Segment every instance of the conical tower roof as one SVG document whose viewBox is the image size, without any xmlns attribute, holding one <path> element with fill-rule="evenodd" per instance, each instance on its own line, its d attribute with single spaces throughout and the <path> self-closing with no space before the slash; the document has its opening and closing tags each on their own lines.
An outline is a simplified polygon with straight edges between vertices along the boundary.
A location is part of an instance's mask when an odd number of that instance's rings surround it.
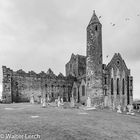
<svg viewBox="0 0 140 140">
<path fill-rule="evenodd" d="M 93 14 L 89 23 L 89 25 L 93 24 L 94 23 L 100 23 L 100 22 L 97 16 L 96 15 L 95 11 L 94 9 Z"/>
</svg>

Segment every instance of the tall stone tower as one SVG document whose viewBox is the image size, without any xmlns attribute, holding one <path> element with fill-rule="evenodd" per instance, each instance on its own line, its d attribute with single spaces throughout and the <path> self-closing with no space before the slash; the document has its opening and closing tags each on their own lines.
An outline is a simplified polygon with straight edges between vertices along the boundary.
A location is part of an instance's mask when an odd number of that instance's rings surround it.
<svg viewBox="0 0 140 140">
<path fill-rule="evenodd" d="M 86 78 L 87 86 L 86 90 L 87 96 L 91 97 L 91 101 L 93 105 L 96 104 L 101 104 L 99 103 L 103 102 L 103 84 L 102 80 L 103 75 L 102 68 L 102 26 L 99 20 L 94 11 L 91 19 L 87 28 L 87 49 L 86 53 L 87 57 L 86 64 Z"/>
</svg>

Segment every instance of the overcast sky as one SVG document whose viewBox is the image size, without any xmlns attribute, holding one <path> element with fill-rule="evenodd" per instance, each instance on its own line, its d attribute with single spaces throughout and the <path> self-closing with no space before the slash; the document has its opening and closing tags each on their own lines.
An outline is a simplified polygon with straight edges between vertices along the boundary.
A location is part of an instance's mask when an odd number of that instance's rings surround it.
<svg viewBox="0 0 140 140">
<path fill-rule="evenodd" d="M 57 75 L 60 71 L 65 75 L 65 65 L 69 60 L 72 53 L 85 55 L 86 51 L 86 28 L 89 22 L 94 10 L 96 10 L 97 17 L 101 16 L 100 20 L 102 24 L 103 30 L 103 53 L 104 63 L 108 63 L 110 61 L 114 54 L 119 52 L 129 68 L 131 69 L 131 73 L 134 77 L 134 98 L 140 98 L 140 78 L 139 74 L 140 70 L 140 0 L 80 0 L 0 0 L 0 66 L 5 65 L 10 68 L 14 70 L 22 69 L 26 71 L 33 70 L 38 73 L 41 71 L 47 71 L 50 67 Z M 2 69 L 0 72 L 0 81 L 2 81 Z M 116 24 L 112 27 L 111 23 Z M 126 20 L 127 17 L 130 20 Z M 107 54 L 109 57 L 107 58 Z"/>
</svg>

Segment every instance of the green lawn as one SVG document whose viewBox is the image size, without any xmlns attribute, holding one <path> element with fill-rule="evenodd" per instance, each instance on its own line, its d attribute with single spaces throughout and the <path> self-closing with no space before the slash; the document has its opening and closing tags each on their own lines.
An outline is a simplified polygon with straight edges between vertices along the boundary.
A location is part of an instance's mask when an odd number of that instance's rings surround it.
<svg viewBox="0 0 140 140">
<path fill-rule="evenodd" d="M 41 108 L 41 105 L 36 105 L 38 104 L 33 105 L 26 103 L 20 103 L 18 104 L 0 104 L 0 140 L 10 139 L 15 140 L 15 138 L 9 138 L 6 136 L 13 136 L 17 135 L 16 139 L 26 139 L 30 140 L 35 139 L 42 140 L 140 140 L 140 113 L 133 116 L 123 114 L 119 114 L 106 109 L 102 110 L 90 111 L 85 111 L 81 109 L 65 109 L 54 107 Z M 28 137 L 32 135 L 37 136 L 33 138 Z M 40 135 L 40 139 L 39 138 Z"/>
</svg>

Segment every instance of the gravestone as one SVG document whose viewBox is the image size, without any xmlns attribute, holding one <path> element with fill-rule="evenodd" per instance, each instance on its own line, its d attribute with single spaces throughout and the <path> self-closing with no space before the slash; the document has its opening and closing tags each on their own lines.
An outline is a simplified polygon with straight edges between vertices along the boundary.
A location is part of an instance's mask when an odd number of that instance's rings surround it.
<svg viewBox="0 0 140 140">
<path fill-rule="evenodd" d="M 130 115 L 134 115 L 135 113 L 133 111 L 133 105 L 127 105 L 128 110 L 127 114 Z"/>
<path fill-rule="evenodd" d="M 63 98 L 61 98 L 61 103 L 63 103 Z"/>
<path fill-rule="evenodd" d="M 105 106 L 104 102 L 101 102 L 100 105 L 100 109 L 104 109 L 105 107 Z M 106 107 L 107 107 L 107 106 L 106 105 Z"/>
<path fill-rule="evenodd" d="M 123 107 L 123 112 L 126 112 L 126 106 Z"/>
<path fill-rule="evenodd" d="M 50 102 L 50 98 L 48 94 L 47 98 L 47 102 Z"/>
<path fill-rule="evenodd" d="M 43 98 L 41 96 L 41 104 L 43 104 Z"/>
<path fill-rule="evenodd" d="M 32 92 L 30 99 L 30 103 L 33 104 L 34 104 L 34 96 Z"/>
<path fill-rule="evenodd" d="M 89 96 L 87 99 L 87 107 L 91 107 L 91 98 Z"/>
<path fill-rule="evenodd" d="M 60 107 L 61 106 L 60 97 L 58 97 L 57 106 Z"/>
<path fill-rule="evenodd" d="M 42 100 L 42 107 L 45 108 L 46 106 L 46 99 L 44 97 Z"/>
<path fill-rule="evenodd" d="M 113 108 L 111 109 L 115 110 L 115 103 L 113 103 Z"/>
<path fill-rule="evenodd" d="M 121 109 L 121 105 L 118 105 L 117 110 L 118 108 L 117 113 L 122 113 Z"/>
<path fill-rule="evenodd" d="M 108 96 L 106 96 L 105 95 L 104 100 L 103 104 L 104 102 L 104 107 L 107 107 L 108 106 L 108 102 L 109 102 Z"/>
<path fill-rule="evenodd" d="M 96 110 L 97 104 L 96 103 L 92 106 L 91 102 L 91 98 L 89 96 L 87 99 L 87 104 L 85 108 L 83 109 L 86 110 Z"/>
<path fill-rule="evenodd" d="M 75 107 L 75 101 L 73 97 L 71 99 L 71 107 Z"/>
<path fill-rule="evenodd" d="M 58 99 L 55 99 L 55 104 L 57 107 L 58 101 Z"/>
</svg>

